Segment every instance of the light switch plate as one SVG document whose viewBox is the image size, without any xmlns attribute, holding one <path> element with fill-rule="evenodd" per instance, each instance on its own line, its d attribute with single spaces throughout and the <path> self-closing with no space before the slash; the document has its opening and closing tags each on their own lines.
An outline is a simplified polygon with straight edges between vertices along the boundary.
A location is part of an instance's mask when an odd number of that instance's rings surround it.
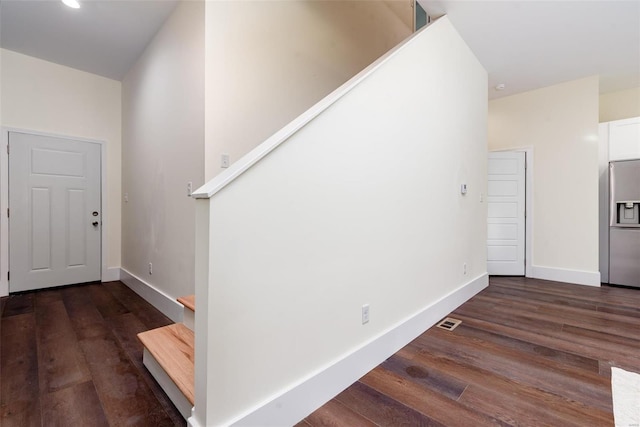
<svg viewBox="0 0 640 427">
<path fill-rule="evenodd" d="M 369 312 L 370 308 L 369 304 L 366 304 L 362 306 L 362 323 L 363 325 L 369 322 L 370 310 Z"/>
</svg>

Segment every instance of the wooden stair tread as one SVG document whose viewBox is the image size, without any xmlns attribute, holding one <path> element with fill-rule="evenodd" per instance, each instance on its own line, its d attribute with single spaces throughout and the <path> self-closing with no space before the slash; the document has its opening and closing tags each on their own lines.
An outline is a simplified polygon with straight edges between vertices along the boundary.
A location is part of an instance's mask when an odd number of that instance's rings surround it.
<svg viewBox="0 0 640 427">
<path fill-rule="evenodd" d="M 185 307 L 195 312 L 195 295 L 189 295 L 187 296 L 180 297 L 176 300 L 185 306 Z"/>
<path fill-rule="evenodd" d="M 148 331 L 138 334 L 139 339 L 191 404 L 194 405 L 194 333 L 182 324 L 174 324 Z"/>
</svg>

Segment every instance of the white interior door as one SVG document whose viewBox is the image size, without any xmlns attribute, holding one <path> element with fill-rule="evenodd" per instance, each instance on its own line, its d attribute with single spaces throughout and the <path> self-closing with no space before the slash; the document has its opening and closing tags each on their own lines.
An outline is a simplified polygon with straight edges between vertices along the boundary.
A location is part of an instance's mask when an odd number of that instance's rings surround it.
<svg viewBox="0 0 640 427">
<path fill-rule="evenodd" d="M 488 213 L 487 267 L 489 275 L 525 275 L 525 199 L 526 192 L 525 183 L 526 165 L 524 152 L 491 152 L 488 158 L 488 191 L 487 195 Z"/>
<path fill-rule="evenodd" d="M 101 280 L 101 149 L 100 144 L 14 132 L 9 132 L 9 258 L 10 273 L 9 288 L 13 292 Z"/>
</svg>

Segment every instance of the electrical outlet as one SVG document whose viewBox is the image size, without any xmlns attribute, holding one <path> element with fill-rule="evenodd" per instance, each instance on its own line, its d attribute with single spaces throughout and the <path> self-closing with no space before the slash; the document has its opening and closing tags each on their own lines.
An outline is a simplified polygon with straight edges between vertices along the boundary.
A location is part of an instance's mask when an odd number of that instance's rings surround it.
<svg viewBox="0 0 640 427">
<path fill-rule="evenodd" d="M 366 304 L 362 306 L 362 323 L 363 325 L 369 322 L 370 316 L 370 308 L 369 304 Z"/>
<path fill-rule="evenodd" d="M 463 274 L 466 275 L 467 273 L 467 264 L 465 263 L 463 263 Z"/>
<path fill-rule="evenodd" d="M 153 271 L 153 267 L 151 262 L 149 262 L 148 267 L 149 274 L 152 275 Z"/>
<path fill-rule="evenodd" d="M 229 154 L 222 154 L 221 157 L 221 168 L 228 168 L 230 164 L 230 158 Z"/>
<path fill-rule="evenodd" d="M 188 182 L 187 185 L 187 196 L 189 196 L 189 198 L 192 194 L 192 186 L 193 186 L 192 182 Z"/>
<path fill-rule="evenodd" d="M 129 200 L 128 193 L 124 193 L 124 202 L 127 203 L 128 203 Z"/>
<path fill-rule="evenodd" d="M 483 194 L 481 191 L 479 199 L 479 200 L 481 204 L 484 200 Z"/>
</svg>

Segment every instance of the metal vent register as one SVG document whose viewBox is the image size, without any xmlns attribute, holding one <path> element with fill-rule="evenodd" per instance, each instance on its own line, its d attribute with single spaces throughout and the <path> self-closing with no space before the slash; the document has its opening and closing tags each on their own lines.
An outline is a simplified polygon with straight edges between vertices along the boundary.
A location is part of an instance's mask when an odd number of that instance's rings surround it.
<svg viewBox="0 0 640 427">
<path fill-rule="evenodd" d="M 440 328 L 451 331 L 455 329 L 458 325 L 462 323 L 462 321 L 457 319 L 447 317 L 440 322 L 436 325 L 439 329 Z"/>
</svg>

